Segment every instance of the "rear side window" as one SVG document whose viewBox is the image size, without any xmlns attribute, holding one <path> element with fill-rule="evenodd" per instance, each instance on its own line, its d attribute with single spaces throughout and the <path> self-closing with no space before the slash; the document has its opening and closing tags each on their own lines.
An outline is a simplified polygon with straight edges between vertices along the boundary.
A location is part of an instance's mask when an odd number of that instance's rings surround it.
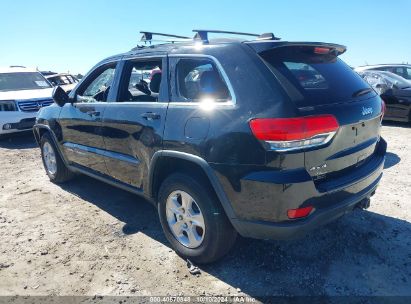
<svg viewBox="0 0 411 304">
<path fill-rule="evenodd" d="M 300 107 L 320 105 L 352 100 L 352 99 L 357 98 L 357 94 L 370 86 L 356 73 L 348 66 L 333 54 L 316 54 L 313 47 L 294 47 L 283 47 L 262 52 L 260 55 L 268 65 L 292 100 Z M 374 92 L 372 91 L 367 94 L 367 98 Z M 359 94 L 363 99 L 365 95 Z"/>
<path fill-rule="evenodd" d="M 227 86 L 213 62 L 208 59 L 180 59 L 177 65 L 177 84 L 179 96 L 188 101 L 198 101 L 204 98 L 210 98 L 220 102 L 226 101 L 230 99 L 230 95 Z"/>
<path fill-rule="evenodd" d="M 135 102 L 157 102 L 159 99 L 163 71 L 162 64 L 162 58 L 146 60 L 146 59 L 135 60 L 127 62 L 124 73 L 122 92 L 120 95 L 120 101 Z"/>
</svg>

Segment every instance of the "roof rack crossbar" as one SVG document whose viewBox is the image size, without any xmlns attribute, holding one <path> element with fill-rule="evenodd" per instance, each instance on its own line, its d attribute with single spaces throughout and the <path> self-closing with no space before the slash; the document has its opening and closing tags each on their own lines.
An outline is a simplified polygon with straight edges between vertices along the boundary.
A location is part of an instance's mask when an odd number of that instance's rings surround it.
<svg viewBox="0 0 411 304">
<path fill-rule="evenodd" d="M 208 33 L 217 33 L 228 34 L 246 36 L 250 36 L 257 37 L 258 40 L 280 40 L 280 38 L 276 37 L 273 33 L 269 33 L 257 34 L 253 33 L 237 32 L 232 31 L 214 30 L 202 30 L 196 29 L 192 31 L 196 33 L 193 39 L 199 39 L 207 42 L 208 40 Z"/>
<path fill-rule="evenodd" d="M 195 29 L 192 31 L 196 33 L 196 34 L 194 38 L 196 39 L 200 39 L 204 41 L 208 41 L 208 33 L 215 33 L 230 34 L 234 35 L 251 36 L 258 37 L 261 35 L 252 33 L 236 32 L 232 31 L 214 30 L 205 30 Z"/>
<path fill-rule="evenodd" d="M 191 39 L 190 37 L 178 35 L 170 34 L 160 33 L 145 31 L 141 31 L 139 32 L 143 34 L 141 41 L 152 41 L 153 39 L 153 35 L 159 36 L 176 38 L 181 39 Z"/>
</svg>

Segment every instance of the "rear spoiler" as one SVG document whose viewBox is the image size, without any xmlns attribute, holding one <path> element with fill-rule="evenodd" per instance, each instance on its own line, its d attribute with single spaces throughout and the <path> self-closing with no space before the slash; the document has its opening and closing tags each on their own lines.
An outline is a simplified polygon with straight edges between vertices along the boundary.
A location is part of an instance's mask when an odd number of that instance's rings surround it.
<svg viewBox="0 0 411 304">
<path fill-rule="evenodd" d="M 313 42 L 298 42 L 276 41 L 263 41 L 248 41 L 243 43 L 248 45 L 258 53 L 277 48 L 286 47 L 311 47 L 328 48 L 333 50 L 337 56 L 342 54 L 347 50 L 346 46 L 331 43 Z"/>
</svg>

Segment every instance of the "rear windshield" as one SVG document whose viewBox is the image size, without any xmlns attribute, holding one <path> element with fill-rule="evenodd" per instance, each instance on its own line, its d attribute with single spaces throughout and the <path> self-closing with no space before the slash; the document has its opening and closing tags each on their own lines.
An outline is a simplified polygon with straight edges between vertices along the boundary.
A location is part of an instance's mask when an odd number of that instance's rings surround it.
<svg viewBox="0 0 411 304">
<path fill-rule="evenodd" d="M 292 99 L 300 107 L 326 104 L 347 101 L 358 98 L 370 97 L 370 94 L 375 94 L 373 90 L 369 90 L 369 85 L 356 73 L 348 66 L 333 54 L 317 54 L 314 47 L 283 47 L 262 52 L 260 55 L 266 62 L 279 81 Z M 322 47 L 319 51 L 325 51 Z"/>
<path fill-rule="evenodd" d="M 0 91 L 8 91 L 29 90 L 42 89 L 51 87 L 47 80 L 39 73 L 35 72 L 25 72 L 21 73 L 0 73 Z"/>
<path fill-rule="evenodd" d="M 53 85 L 57 86 L 58 85 L 68 85 L 77 83 L 79 81 L 77 81 L 70 75 L 60 75 L 58 76 L 49 77 L 47 78 Z"/>
</svg>

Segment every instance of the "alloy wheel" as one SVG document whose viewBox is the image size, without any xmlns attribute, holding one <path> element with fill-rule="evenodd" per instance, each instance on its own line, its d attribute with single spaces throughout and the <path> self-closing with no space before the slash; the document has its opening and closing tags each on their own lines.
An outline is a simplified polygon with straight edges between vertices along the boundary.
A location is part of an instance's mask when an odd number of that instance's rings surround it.
<svg viewBox="0 0 411 304">
<path fill-rule="evenodd" d="M 200 208 L 193 198 L 185 191 L 178 190 L 171 193 L 168 197 L 166 203 L 166 215 L 168 224 L 171 231 L 174 236 L 183 246 L 194 249 L 200 246 L 203 242 L 206 230 L 204 218 Z"/>
<path fill-rule="evenodd" d="M 45 142 L 42 149 L 44 162 L 45 164 L 46 170 L 47 170 L 49 174 L 54 175 L 57 173 L 57 161 L 54 149 L 53 148 L 49 142 Z"/>
</svg>

